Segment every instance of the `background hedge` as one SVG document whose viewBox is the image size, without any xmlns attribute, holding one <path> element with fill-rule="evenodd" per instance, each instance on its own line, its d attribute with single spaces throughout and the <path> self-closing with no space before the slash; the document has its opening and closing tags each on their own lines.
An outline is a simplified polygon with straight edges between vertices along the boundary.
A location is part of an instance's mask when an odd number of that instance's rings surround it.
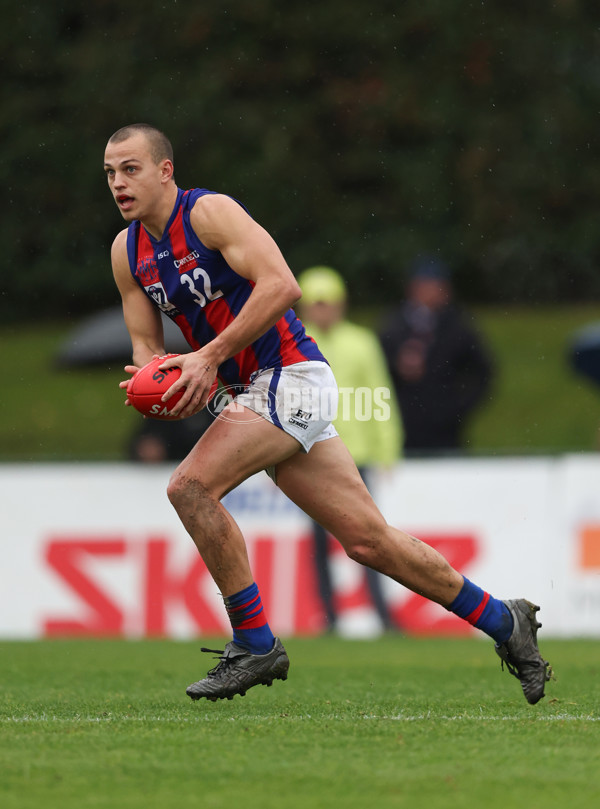
<svg viewBox="0 0 600 809">
<path fill-rule="evenodd" d="M 0 178 L 4 192 L 1 226 L 3 256 L 0 313 L 3 322 L 80 314 L 116 301 L 108 260 L 109 243 L 123 223 L 103 182 L 102 157 L 107 137 L 123 124 L 144 119 L 164 129 L 174 142 L 178 183 L 184 187 L 199 185 L 238 196 L 276 237 L 294 271 L 321 261 L 336 265 L 350 281 L 354 299 L 380 305 L 401 294 L 404 269 L 417 252 L 434 252 L 451 262 L 462 298 L 479 303 L 584 301 L 600 295 L 599 163 L 600 5 L 594 0 L 505 0 L 501 3 L 436 0 L 339 0 L 314 3 L 268 0 L 210 3 L 187 0 L 146 3 L 115 0 L 61 0 L 60 6 L 36 0 L 4 8 L 1 30 L 3 73 L 0 112 Z"/>
</svg>

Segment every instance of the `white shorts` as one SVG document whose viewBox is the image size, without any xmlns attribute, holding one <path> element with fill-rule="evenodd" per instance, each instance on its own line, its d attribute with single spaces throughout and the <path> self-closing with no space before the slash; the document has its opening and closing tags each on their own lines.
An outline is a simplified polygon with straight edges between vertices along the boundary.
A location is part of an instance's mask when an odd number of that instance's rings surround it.
<svg viewBox="0 0 600 809">
<path fill-rule="evenodd" d="M 335 417 L 338 403 L 338 390 L 336 380 L 328 364 L 320 361 L 307 361 L 284 367 L 258 371 L 244 392 L 235 397 L 234 404 L 244 406 L 255 412 L 296 439 L 307 453 L 315 443 L 336 436 L 337 432 L 331 423 Z"/>
</svg>

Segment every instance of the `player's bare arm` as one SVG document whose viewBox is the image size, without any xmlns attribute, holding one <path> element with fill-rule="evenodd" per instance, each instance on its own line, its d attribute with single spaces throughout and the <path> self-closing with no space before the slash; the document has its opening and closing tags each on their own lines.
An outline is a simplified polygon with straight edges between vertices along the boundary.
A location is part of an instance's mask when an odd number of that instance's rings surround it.
<svg viewBox="0 0 600 809">
<path fill-rule="evenodd" d="M 126 372 L 133 374 L 155 356 L 165 354 L 163 330 L 159 313 L 132 277 L 129 267 L 126 245 L 127 231 L 123 230 L 116 238 L 112 245 L 111 258 L 114 278 L 121 295 L 124 318 L 132 343 L 132 365 L 125 366 Z M 129 380 L 125 380 L 120 383 L 120 388 L 126 388 Z"/>
<path fill-rule="evenodd" d="M 220 195 L 206 195 L 197 202 L 191 214 L 191 221 L 197 234 L 208 248 L 220 251 L 231 268 L 238 274 L 254 283 L 253 292 L 236 319 L 213 340 L 210 345 L 220 362 L 236 354 L 263 334 L 280 319 L 285 312 L 299 300 L 302 292 L 273 238 L 257 223 L 231 198 Z"/>
<path fill-rule="evenodd" d="M 204 405 L 219 365 L 257 339 L 276 323 L 301 296 L 300 288 L 272 237 L 246 213 L 240 205 L 230 198 L 222 195 L 206 195 L 199 199 L 192 210 L 190 220 L 197 235 L 208 248 L 220 251 L 233 271 L 255 284 L 250 297 L 234 321 L 202 349 L 175 359 L 165 361 L 164 368 L 174 364 L 182 366 L 182 375 L 165 396 L 165 401 L 183 386 L 187 388 L 186 394 L 172 411 L 173 415 L 190 416 Z"/>
</svg>

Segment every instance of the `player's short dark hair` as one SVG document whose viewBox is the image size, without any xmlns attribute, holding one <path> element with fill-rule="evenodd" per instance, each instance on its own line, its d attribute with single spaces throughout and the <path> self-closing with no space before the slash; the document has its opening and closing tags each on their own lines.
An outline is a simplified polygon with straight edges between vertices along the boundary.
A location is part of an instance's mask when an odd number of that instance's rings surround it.
<svg viewBox="0 0 600 809">
<path fill-rule="evenodd" d="M 119 143 L 126 140 L 139 132 L 144 134 L 150 146 L 150 153 L 154 163 L 158 164 L 162 159 L 167 159 L 173 162 L 173 149 L 171 143 L 164 133 L 152 125 L 145 123 L 137 123 L 122 127 L 113 134 L 109 139 L 109 143 Z"/>
</svg>

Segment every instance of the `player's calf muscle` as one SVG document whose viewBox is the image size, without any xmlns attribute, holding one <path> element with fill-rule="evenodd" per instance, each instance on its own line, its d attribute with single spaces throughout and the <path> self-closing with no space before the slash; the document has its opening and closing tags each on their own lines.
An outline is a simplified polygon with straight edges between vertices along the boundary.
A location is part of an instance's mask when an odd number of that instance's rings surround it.
<svg viewBox="0 0 600 809">
<path fill-rule="evenodd" d="M 462 586 L 462 577 L 453 569 L 445 558 L 438 551 L 414 537 L 390 527 L 396 549 L 395 555 L 397 572 L 387 572 L 390 576 L 402 584 L 436 602 L 445 605 L 450 604 Z"/>
</svg>

